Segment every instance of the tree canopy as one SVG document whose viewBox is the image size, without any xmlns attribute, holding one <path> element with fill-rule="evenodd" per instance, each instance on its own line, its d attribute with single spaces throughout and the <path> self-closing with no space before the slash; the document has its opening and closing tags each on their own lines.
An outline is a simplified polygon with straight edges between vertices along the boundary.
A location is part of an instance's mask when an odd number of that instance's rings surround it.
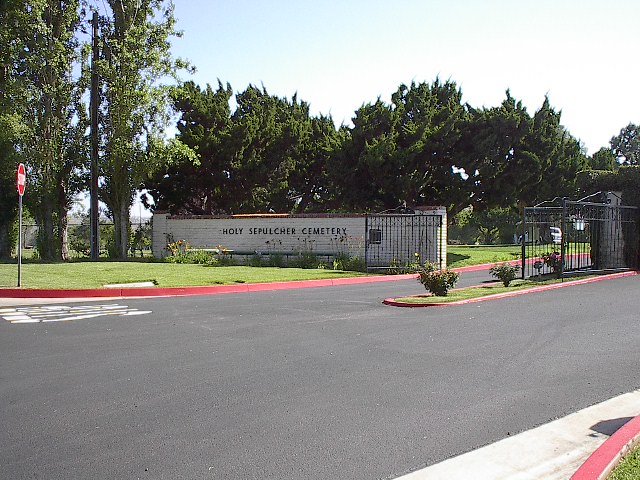
<svg viewBox="0 0 640 480">
<path fill-rule="evenodd" d="M 352 127 L 335 128 L 329 117 L 311 117 L 308 105 L 295 96 L 291 100 L 270 95 L 265 88 L 250 87 L 235 96 L 237 108 L 232 114 L 229 105 L 232 95 L 231 85 L 201 88 L 190 81 L 174 93 L 174 106 L 181 114 L 177 138 L 198 154 L 198 162 L 184 161 L 168 165 L 145 184 L 156 200 L 156 207 L 174 212 L 195 214 L 301 211 L 382 211 L 426 205 L 446 205 L 452 215 L 471 205 L 477 210 L 514 207 L 520 202 L 530 203 L 575 191 L 575 174 L 589 165 L 580 145 L 560 123 L 561 113 L 552 108 L 547 97 L 533 116 L 509 92 L 499 107 L 476 109 L 462 102 L 462 93 L 454 81 L 436 81 L 401 85 L 387 104 L 380 99 L 362 106 L 354 114 Z"/>
<path fill-rule="evenodd" d="M 177 73 L 189 64 L 172 56 L 170 39 L 177 35 L 171 0 L 108 0 L 100 5 L 100 57 L 96 65 L 100 80 L 99 143 L 100 196 L 115 224 L 115 255 L 127 257 L 129 234 L 129 210 L 136 192 L 146 188 L 148 205 L 177 214 L 201 214 L 271 212 L 374 212 L 409 209 L 423 205 L 445 205 L 451 215 L 468 208 L 490 219 L 494 208 L 505 218 L 522 204 L 531 204 L 557 196 L 575 196 L 577 172 L 592 169 L 616 171 L 621 167 L 636 166 L 640 157 L 638 127 L 631 122 L 604 148 L 587 158 L 581 145 L 561 123 L 562 114 L 545 98 L 532 114 L 508 91 L 500 105 L 480 108 L 464 103 L 461 88 L 452 80 L 401 84 L 387 102 L 379 98 L 355 110 L 351 125 L 335 126 L 331 116 L 310 114 L 310 105 L 295 94 L 289 98 L 270 94 L 265 87 L 250 86 L 238 93 L 220 80 L 214 88 L 180 80 Z M 5 0 L 0 3 L 0 147 L 0 258 L 11 256 L 16 220 L 15 168 L 20 161 L 27 165 L 29 183 L 26 204 L 39 225 L 38 250 L 45 259 L 67 258 L 67 214 L 74 195 L 87 189 L 88 152 L 87 121 L 88 62 L 87 5 L 80 0 Z M 175 138 L 168 138 L 166 128 L 174 112 L 178 118 Z"/>
<path fill-rule="evenodd" d="M 178 144 L 165 145 L 164 132 L 168 122 L 169 88 L 162 80 L 175 76 L 180 68 L 186 68 L 187 64 L 172 57 L 169 39 L 180 34 L 175 28 L 175 19 L 173 15 L 173 3 L 160 0 L 108 0 L 109 10 L 100 18 L 104 41 L 99 71 L 104 84 L 101 101 L 101 144 L 100 168 L 103 178 L 100 194 L 114 220 L 116 253 L 121 258 L 127 258 L 129 235 L 129 211 L 135 193 L 142 183 L 171 154 L 172 146 L 184 152 Z"/>
<path fill-rule="evenodd" d="M 612 151 L 620 164 L 625 165 L 636 165 L 640 164 L 640 127 L 630 122 L 627 126 L 622 129 L 619 134 L 611 139 L 610 143 Z"/>
</svg>

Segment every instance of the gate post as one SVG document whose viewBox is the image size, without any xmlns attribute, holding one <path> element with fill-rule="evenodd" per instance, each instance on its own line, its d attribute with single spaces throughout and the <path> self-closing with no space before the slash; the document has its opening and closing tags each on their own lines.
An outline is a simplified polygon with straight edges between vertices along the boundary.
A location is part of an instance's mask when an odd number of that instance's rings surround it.
<svg viewBox="0 0 640 480">
<path fill-rule="evenodd" d="M 565 253 L 566 253 L 565 243 L 565 239 L 567 238 L 567 221 L 566 223 L 567 215 L 567 198 L 563 196 L 562 201 L 562 208 L 561 231 L 560 239 L 561 245 L 561 258 L 560 275 L 562 280 L 564 277 Z"/>
<path fill-rule="evenodd" d="M 521 246 L 521 279 L 523 280 L 525 279 L 525 275 L 526 257 L 525 259 L 526 252 L 525 247 L 526 249 L 526 233 L 527 229 L 526 224 L 526 207 L 522 206 L 522 223 Z"/>
<path fill-rule="evenodd" d="M 439 222 L 440 226 L 439 231 L 438 247 L 439 259 L 439 269 L 443 271 L 443 254 L 446 250 L 443 243 L 444 238 L 444 234 L 443 229 L 444 229 L 443 222 L 443 218 L 440 214 L 439 218 Z M 446 254 L 445 253 L 444 264 L 446 269 L 447 266 Z"/>
<path fill-rule="evenodd" d="M 369 266 L 368 262 L 369 254 L 368 256 L 369 241 L 369 237 L 368 218 L 369 218 L 368 214 L 365 214 L 365 230 L 364 234 L 365 250 L 364 256 L 366 257 L 364 258 L 365 264 L 365 271 L 368 272 L 368 268 Z"/>
</svg>

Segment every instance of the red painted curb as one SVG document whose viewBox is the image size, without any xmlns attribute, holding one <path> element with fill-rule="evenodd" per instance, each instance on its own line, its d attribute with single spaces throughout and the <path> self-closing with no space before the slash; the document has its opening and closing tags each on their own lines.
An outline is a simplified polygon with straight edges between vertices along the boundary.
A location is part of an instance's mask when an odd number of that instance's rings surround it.
<svg viewBox="0 0 640 480">
<path fill-rule="evenodd" d="M 640 416 L 638 416 L 628 422 L 617 431 L 598 448 L 573 475 L 570 480 L 605 480 L 612 471 L 620 462 L 624 456 L 632 450 L 635 446 L 640 444 Z"/>
<path fill-rule="evenodd" d="M 456 306 L 511 297 L 561 288 L 582 284 L 593 283 L 606 280 L 624 277 L 640 275 L 640 272 L 634 271 L 604 275 L 599 277 L 595 277 L 536 287 L 510 292 L 501 293 L 477 298 L 457 301 L 444 303 L 433 303 L 417 304 L 400 302 L 393 298 L 384 299 L 383 303 L 391 306 L 412 308 Z"/>
<path fill-rule="evenodd" d="M 392 275 L 365 277 L 357 277 L 268 283 L 223 285 L 191 287 L 153 288 L 76 289 L 72 290 L 4 289 L 0 289 L 0 298 L 89 298 L 112 297 L 155 297 L 209 295 L 284 290 L 375 283 L 405 280 L 415 278 L 416 274 Z"/>
</svg>

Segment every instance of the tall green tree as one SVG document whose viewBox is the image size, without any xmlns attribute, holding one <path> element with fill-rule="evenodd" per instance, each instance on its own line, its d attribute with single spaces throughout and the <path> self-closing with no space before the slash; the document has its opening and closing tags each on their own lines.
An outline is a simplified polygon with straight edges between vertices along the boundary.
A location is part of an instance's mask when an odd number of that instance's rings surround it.
<svg viewBox="0 0 640 480">
<path fill-rule="evenodd" d="M 0 74 L 0 259 L 10 259 L 15 239 L 13 227 L 17 215 L 18 201 L 15 185 L 17 165 L 24 159 L 20 154 L 21 141 L 27 132 L 20 110 L 26 105 L 26 81 L 24 77 L 25 63 L 24 59 L 26 30 L 31 28 L 26 7 L 21 0 L 7 0 L 0 3 Z"/>
<path fill-rule="evenodd" d="M 432 84 L 420 83 L 412 83 L 410 87 L 402 85 L 392 97 L 393 110 L 399 115 L 401 127 L 399 131 L 398 144 L 400 170 L 405 174 L 398 179 L 403 183 L 403 196 L 408 206 L 425 205 L 445 205 L 453 215 L 468 205 L 469 197 L 465 180 L 457 171 L 460 154 L 460 142 L 463 128 L 469 115 L 468 106 L 462 103 L 462 93 L 454 81 L 442 82 L 437 78 Z"/>
<path fill-rule="evenodd" d="M 181 157 L 157 170 L 144 184 L 152 198 L 155 210 L 166 210 L 176 214 L 186 214 L 209 215 L 217 213 L 228 213 L 231 209 L 233 196 L 229 194 L 230 185 L 229 172 L 231 168 L 232 155 L 229 149 L 229 140 L 231 125 L 230 99 L 233 93 L 230 85 L 223 86 L 219 81 L 217 91 L 208 85 L 203 89 L 191 81 L 173 91 L 172 98 L 174 109 L 182 114 L 177 124 L 177 138 L 195 153 L 197 158 Z"/>
<path fill-rule="evenodd" d="M 607 170 L 612 171 L 616 169 L 619 165 L 617 161 L 616 156 L 610 148 L 603 147 L 592 155 L 588 160 L 589 167 L 594 170 Z"/>
<path fill-rule="evenodd" d="M 171 77 L 178 81 L 177 72 L 188 65 L 181 60 L 172 58 L 169 38 L 180 35 L 175 28 L 174 7 L 172 1 L 154 0 L 108 0 L 109 11 L 101 19 L 101 28 L 104 39 L 100 72 L 104 84 L 101 102 L 101 137 L 103 141 L 100 164 L 103 181 L 101 185 L 100 194 L 114 220 L 116 255 L 120 258 L 126 258 L 128 253 L 130 208 L 136 191 L 147 177 L 165 160 L 171 146 L 164 141 L 164 130 L 169 121 L 170 88 L 162 82 Z"/>
<path fill-rule="evenodd" d="M 627 126 L 622 129 L 619 134 L 611 139 L 610 143 L 612 151 L 618 160 L 619 164 L 626 165 L 640 165 L 640 127 L 630 122 Z"/>
<path fill-rule="evenodd" d="M 403 201 L 397 180 L 402 173 L 395 163 L 397 159 L 396 153 L 398 130 L 398 117 L 390 106 L 379 99 L 374 103 L 365 104 L 356 111 L 352 120 L 353 128 L 342 127 L 341 132 L 343 136 L 342 148 L 331 157 L 328 170 L 332 194 L 331 209 L 341 211 L 380 211 L 397 207 Z"/>
<path fill-rule="evenodd" d="M 23 159 L 16 148 L 20 143 L 26 132 L 24 126 L 17 115 L 6 112 L 0 114 L 0 259 L 10 259 L 16 240 L 16 232 L 14 227 L 18 209 L 18 195 L 16 189 L 16 167 Z"/>
<path fill-rule="evenodd" d="M 342 148 L 344 136 L 337 130 L 331 116 L 321 116 L 309 118 L 309 128 L 304 130 L 306 134 L 302 137 L 296 146 L 295 153 L 297 160 L 297 164 L 289 179 L 289 198 L 294 200 L 293 212 L 317 212 L 326 211 L 330 206 L 334 197 L 334 193 L 331 187 L 330 175 L 328 170 L 332 157 Z"/>
<path fill-rule="evenodd" d="M 236 96 L 237 108 L 232 116 L 230 112 L 231 87 L 220 82 L 216 91 L 209 86 L 201 88 L 191 81 L 174 91 L 174 107 L 182 114 L 177 126 L 177 139 L 198 155 L 196 163 L 185 157 L 161 169 L 145 184 L 155 201 L 155 208 L 176 213 L 202 214 L 225 213 L 312 211 L 322 209 L 330 196 L 325 166 L 338 142 L 339 136 L 330 117 L 310 117 L 308 105 L 294 97 L 290 100 L 271 95 L 266 90 L 251 86 Z"/>
<path fill-rule="evenodd" d="M 81 88 L 73 77 L 73 69 L 79 58 L 79 44 L 76 33 L 81 20 L 78 0 L 46 0 L 41 11 L 42 30 L 32 39 L 33 55 L 29 56 L 33 85 L 33 96 L 28 118 L 32 125 L 31 150 L 34 154 L 30 176 L 33 182 L 32 193 L 27 198 L 27 202 L 39 226 L 37 246 L 41 257 L 45 259 L 68 259 L 67 213 L 70 208 L 73 195 L 78 191 L 78 183 L 74 181 L 76 170 L 82 163 L 81 151 L 82 133 L 86 124 L 82 125 L 80 107 Z"/>
<path fill-rule="evenodd" d="M 506 98 L 499 107 L 471 109 L 471 115 L 463 129 L 464 133 L 459 144 L 460 157 L 458 161 L 469 177 L 466 183 L 469 194 L 469 203 L 477 212 L 494 207 L 511 205 L 517 201 L 522 184 L 539 180 L 540 163 L 538 158 L 522 150 L 523 141 L 532 128 L 532 120 L 520 101 L 516 101 L 507 90 Z"/>
<path fill-rule="evenodd" d="M 547 98 L 532 117 L 528 113 L 520 101 L 515 100 L 507 90 L 506 98 L 500 106 L 487 109 L 473 110 L 470 122 L 465 127 L 460 150 L 462 166 L 469 175 L 470 204 L 478 211 L 499 207 L 504 208 L 521 204 L 533 204 L 559 196 L 576 194 L 575 179 L 577 172 L 586 167 L 586 157 L 578 141 L 572 137 L 560 123 L 561 114 L 552 108 Z"/>
<path fill-rule="evenodd" d="M 587 168 L 587 159 L 582 146 L 561 124 L 561 112 L 555 110 L 550 104 L 549 100 L 545 97 L 543 104 L 533 117 L 533 122 L 531 130 L 524 140 L 524 151 L 536 159 L 541 167 L 537 181 L 531 181 L 524 184 L 519 194 L 520 201 L 533 204 L 559 196 L 575 196 L 577 192 L 576 177 L 578 172 Z"/>
<path fill-rule="evenodd" d="M 457 147 L 461 134 L 461 128 L 467 115 L 467 109 L 461 102 L 461 93 L 454 82 L 441 82 L 438 78 L 431 84 L 421 83 L 401 86 L 392 96 L 392 101 L 389 106 L 379 99 L 374 103 L 365 105 L 356 111 L 349 137 L 345 142 L 344 151 L 333 161 L 332 170 L 334 184 L 340 192 L 339 202 L 345 209 L 379 211 L 397 208 L 401 205 L 409 206 L 443 204 L 457 211 L 467 205 L 468 197 L 464 190 L 464 180 L 454 169 L 459 162 Z"/>
<path fill-rule="evenodd" d="M 14 143 L 13 149 L 27 166 L 29 182 L 29 194 L 25 196 L 25 201 L 39 226 L 37 243 L 40 256 L 45 259 L 67 258 L 68 252 L 66 247 L 67 213 L 73 195 L 77 190 L 77 185 L 70 182 L 80 157 L 71 152 L 78 152 L 79 130 L 78 106 L 80 95 L 77 82 L 73 78 L 73 69 L 78 59 L 79 47 L 76 32 L 81 20 L 78 0 L 32 0 L 28 2 L 10 2 L 3 5 L 3 15 L 8 15 L 8 33 L 14 37 L 5 53 L 3 81 L 6 85 L 14 115 L 12 125 L 22 124 L 19 144 Z"/>
<path fill-rule="evenodd" d="M 296 177 L 296 172 L 302 173 L 306 169 L 305 162 L 320 160 L 311 157 L 304 152 L 309 148 L 313 130 L 308 103 L 299 100 L 295 94 L 291 100 L 269 94 L 264 87 L 260 89 L 251 85 L 246 90 L 236 95 L 237 108 L 232 116 L 233 125 L 230 139 L 233 156 L 229 177 L 235 202 L 232 208 L 234 212 L 242 213 L 253 212 L 288 212 L 294 208 L 301 192 L 296 192 L 295 186 L 291 183 L 293 179 L 301 180 L 305 175 Z"/>
</svg>

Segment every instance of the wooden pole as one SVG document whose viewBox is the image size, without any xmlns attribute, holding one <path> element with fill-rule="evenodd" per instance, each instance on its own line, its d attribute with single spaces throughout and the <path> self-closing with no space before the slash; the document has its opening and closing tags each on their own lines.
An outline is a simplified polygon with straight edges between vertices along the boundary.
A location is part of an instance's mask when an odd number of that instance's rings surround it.
<svg viewBox="0 0 640 480">
<path fill-rule="evenodd" d="M 90 206 L 91 244 L 91 256 L 92 260 L 98 260 L 100 253 L 100 242 L 98 200 L 98 120 L 99 98 L 99 89 L 97 67 L 97 63 L 99 58 L 98 29 L 98 13 L 94 11 L 92 21 L 93 31 L 92 46 L 91 83 L 90 109 L 91 119 L 91 165 Z"/>
</svg>

